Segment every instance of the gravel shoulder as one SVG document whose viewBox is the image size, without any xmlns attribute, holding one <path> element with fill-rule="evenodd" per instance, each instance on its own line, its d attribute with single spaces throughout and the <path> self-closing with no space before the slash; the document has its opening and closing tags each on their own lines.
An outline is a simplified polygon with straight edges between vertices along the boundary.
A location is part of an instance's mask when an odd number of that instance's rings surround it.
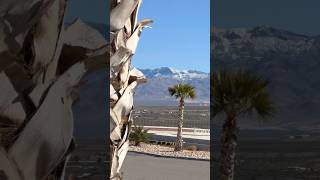
<svg viewBox="0 0 320 180">
<path fill-rule="evenodd" d="M 160 156 L 165 157 L 182 158 L 189 159 L 208 160 L 210 160 L 210 152 L 206 151 L 198 151 L 184 150 L 179 152 L 175 152 L 173 147 L 165 146 L 161 145 L 149 144 L 142 143 L 140 146 L 130 146 L 130 147 L 129 151 L 132 152 L 144 153 L 152 155 Z"/>
</svg>

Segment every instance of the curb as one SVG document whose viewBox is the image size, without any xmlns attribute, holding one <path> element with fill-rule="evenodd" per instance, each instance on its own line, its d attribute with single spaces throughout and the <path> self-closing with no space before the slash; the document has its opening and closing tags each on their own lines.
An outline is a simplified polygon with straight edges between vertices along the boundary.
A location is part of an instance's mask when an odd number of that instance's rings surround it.
<svg viewBox="0 0 320 180">
<path fill-rule="evenodd" d="M 148 129 L 152 131 L 152 130 L 155 131 L 163 131 L 163 130 L 176 132 L 177 131 L 177 127 L 173 127 L 161 126 L 144 126 L 143 125 L 144 129 Z M 193 128 L 182 128 L 182 131 L 187 132 L 191 132 L 196 134 L 197 133 L 210 134 L 210 129 Z"/>
<path fill-rule="evenodd" d="M 136 151 L 130 150 L 127 152 L 133 153 L 147 155 L 155 157 L 169 158 L 174 159 L 190 160 L 203 161 L 210 161 L 210 159 L 201 159 L 189 157 L 179 157 L 164 155 L 160 155 L 151 153 Z"/>
</svg>

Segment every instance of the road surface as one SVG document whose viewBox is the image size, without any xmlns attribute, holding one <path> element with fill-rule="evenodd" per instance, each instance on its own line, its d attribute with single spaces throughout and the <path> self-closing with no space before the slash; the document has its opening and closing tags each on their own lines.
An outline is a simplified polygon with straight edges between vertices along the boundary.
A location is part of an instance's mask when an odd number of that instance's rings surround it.
<svg viewBox="0 0 320 180">
<path fill-rule="evenodd" d="M 122 169 L 123 173 L 124 180 L 210 180 L 210 161 L 189 160 L 170 158 L 155 157 L 153 156 L 140 154 L 132 152 L 129 152 L 127 156 Z"/>
</svg>

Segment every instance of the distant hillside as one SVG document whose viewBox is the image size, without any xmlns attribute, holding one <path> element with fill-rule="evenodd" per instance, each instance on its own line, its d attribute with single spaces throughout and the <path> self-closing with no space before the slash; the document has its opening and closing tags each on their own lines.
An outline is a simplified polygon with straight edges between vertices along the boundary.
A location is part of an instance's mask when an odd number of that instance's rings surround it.
<svg viewBox="0 0 320 180">
<path fill-rule="evenodd" d="M 211 53 L 213 61 L 211 62 L 215 70 L 224 68 L 231 69 L 247 69 L 262 75 L 271 81 L 269 89 L 276 104 L 278 111 L 275 117 L 271 121 L 275 124 L 285 127 L 304 129 L 310 127 L 316 129 L 320 129 L 320 36 L 309 36 L 298 34 L 288 31 L 265 26 L 250 28 L 245 28 L 223 29 L 215 28 L 212 33 L 212 46 Z"/>
</svg>

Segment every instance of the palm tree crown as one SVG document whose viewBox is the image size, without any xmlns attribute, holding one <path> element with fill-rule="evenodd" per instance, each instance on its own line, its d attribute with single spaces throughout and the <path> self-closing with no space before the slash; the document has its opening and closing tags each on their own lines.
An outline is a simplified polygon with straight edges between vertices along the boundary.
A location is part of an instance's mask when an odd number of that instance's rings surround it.
<svg viewBox="0 0 320 180">
<path fill-rule="evenodd" d="M 194 87 L 188 84 L 184 84 L 180 83 L 181 84 L 174 85 L 173 87 L 169 87 L 168 89 L 169 93 L 171 96 L 175 96 L 177 98 L 188 98 L 195 99 L 196 97 L 196 93 Z"/>
<path fill-rule="evenodd" d="M 219 114 L 223 113 L 229 115 L 237 116 L 250 113 L 254 111 L 261 117 L 265 118 L 273 114 L 274 108 L 269 93 L 265 90 L 269 82 L 260 76 L 254 75 L 246 71 L 238 71 L 234 72 L 222 71 L 213 75 L 212 80 L 212 91 L 213 95 L 212 104 L 212 109 L 213 117 Z"/>
</svg>

